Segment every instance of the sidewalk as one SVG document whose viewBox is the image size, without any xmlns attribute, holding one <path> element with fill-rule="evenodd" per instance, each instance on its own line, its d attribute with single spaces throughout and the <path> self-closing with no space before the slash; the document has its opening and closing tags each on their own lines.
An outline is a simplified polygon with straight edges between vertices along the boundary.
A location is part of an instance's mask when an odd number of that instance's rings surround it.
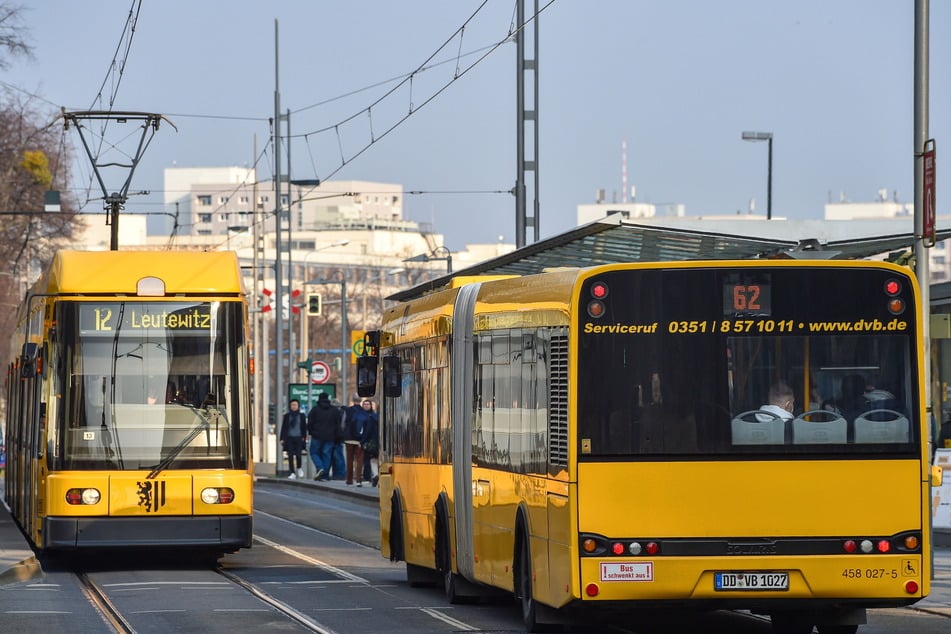
<svg viewBox="0 0 951 634">
<path fill-rule="evenodd" d="M 0 500 L 0 585 L 30 580 L 42 577 L 43 573 L 38 561 L 23 534 L 13 520 L 5 504 Z"/>
<path fill-rule="evenodd" d="M 255 479 L 257 483 L 261 483 L 272 486 L 314 489 L 334 495 L 370 500 L 376 502 L 379 498 L 379 489 L 365 482 L 362 486 L 348 485 L 342 480 L 315 481 L 311 478 L 306 477 L 297 479 L 290 479 L 285 476 L 263 475 L 256 475 Z"/>
</svg>

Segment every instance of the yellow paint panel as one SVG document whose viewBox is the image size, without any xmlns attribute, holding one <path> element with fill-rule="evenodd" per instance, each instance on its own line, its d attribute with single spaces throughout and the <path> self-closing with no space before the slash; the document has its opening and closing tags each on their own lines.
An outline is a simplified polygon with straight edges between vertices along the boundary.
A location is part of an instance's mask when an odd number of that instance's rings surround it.
<svg viewBox="0 0 951 634">
<path fill-rule="evenodd" d="M 195 472 L 193 489 L 194 501 L 194 515 L 251 515 L 253 511 L 253 478 L 250 474 L 243 472 L 235 472 L 222 471 L 218 472 Z M 207 487 L 220 488 L 225 487 L 231 489 L 234 493 L 234 500 L 229 504 L 207 504 L 201 501 L 201 491 Z"/>
<path fill-rule="evenodd" d="M 55 256 L 41 287 L 47 293 L 101 293 L 109 295 L 123 293 L 135 296 L 137 282 L 144 277 L 154 276 L 164 280 L 167 293 L 242 293 L 242 282 L 236 254 L 231 251 L 199 252 L 183 251 L 163 252 L 159 258 L 153 251 L 106 251 L 102 252 L 60 251 Z"/>
<path fill-rule="evenodd" d="M 150 516 L 173 515 L 192 515 L 192 479 L 190 475 L 175 475 L 167 471 L 161 473 L 154 479 L 146 479 L 147 472 L 114 475 L 110 479 L 109 513 L 114 516 Z"/>
<path fill-rule="evenodd" d="M 47 516 L 75 516 L 80 517 L 103 516 L 108 515 L 109 474 L 98 472 L 60 472 L 51 474 L 46 477 L 46 486 L 48 493 Z M 73 488 L 95 488 L 100 492 L 101 498 L 99 503 L 95 505 L 71 505 L 66 502 L 66 493 Z"/>
<path fill-rule="evenodd" d="M 579 530 L 611 536 L 650 537 L 821 536 L 861 534 L 890 535 L 903 530 L 920 529 L 923 524 L 920 483 L 920 463 L 915 460 L 880 460 L 872 461 L 787 461 L 706 463 L 702 462 L 578 464 Z"/>
</svg>

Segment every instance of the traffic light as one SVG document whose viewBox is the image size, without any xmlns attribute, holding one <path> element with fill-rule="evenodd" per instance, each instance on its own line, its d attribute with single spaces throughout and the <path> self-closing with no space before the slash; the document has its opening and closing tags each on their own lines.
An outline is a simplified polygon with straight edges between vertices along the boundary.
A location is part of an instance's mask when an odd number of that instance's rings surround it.
<svg viewBox="0 0 951 634">
<path fill-rule="evenodd" d="M 321 315 L 321 295 L 318 293 L 312 293 L 307 295 L 307 315 Z"/>
</svg>

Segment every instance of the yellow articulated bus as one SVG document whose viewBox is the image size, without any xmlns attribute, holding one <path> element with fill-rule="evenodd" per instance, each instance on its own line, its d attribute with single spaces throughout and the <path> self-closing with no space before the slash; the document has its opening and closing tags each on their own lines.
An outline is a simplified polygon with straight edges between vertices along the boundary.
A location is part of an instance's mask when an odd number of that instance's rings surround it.
<svg viewBox="0 0 951 634">
<path fill-rule="evenodd" d="M 929 468 L 922 379 L 922 339 L 917 284 L 906 268 L 878 262 L 763 260 L 608 265 L 507 278 L 456 278 L 450 287 L 410 299 L 386 311 L 381 329 L 367 334 L 368 355 L 358 362 L 358 387 L 365 397 L 381 391 L 380 517 L 383 556 L 405 561 L 410 584 L 441 579 L 450 602 L 492 587 L 515 594 L 529 632 L 551 616 L 633 611 L 637 608 L 745 609 L 770 616 L 777 631 L 856 632 L 867 608 L 910 605 L 928 594 L 930 581 L 929 490 L 942 474 Z"/>
<path fill-rule="evenodd" d="M 252 545 L 252 485 L 250 384 L 246 297 L 234 252 L 93 252 L 61 251 L 28 293 L 19 309 L 7 377 L 7 464 L 5 496 L 15 518 L 38 550 L 78 550 L 126 547 L 188 549 L 214 556 Z"/>
</svg>

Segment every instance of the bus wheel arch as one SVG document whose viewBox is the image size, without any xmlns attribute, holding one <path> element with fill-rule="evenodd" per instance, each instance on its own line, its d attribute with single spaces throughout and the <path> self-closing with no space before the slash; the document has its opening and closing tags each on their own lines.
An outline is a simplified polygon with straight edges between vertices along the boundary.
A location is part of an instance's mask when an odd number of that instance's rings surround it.
<svg viewBox="0 0 951 634">
<path fill-rule="evenodd" d="M 405 536 L 403 525 L 402 498 L 398 489 L 393 491 L 390 501 L 389 535 L 390 561 L 405 561 Z"/>
<path fill-rule="evenodd" d="M 390 516 L 389 533 L 390 561 L 405 561 L 407 582 L 410 587 L 432 586 L 438 581 L 432 569 L 406 561 L 405 540 L 405 531 L 403 519 L 403 505 L 402 496 L 398 489 L 393 491 L 390 503 Z"/>
<path fill-rule="evenodd" d="M 447 495 L 443 491 L 437 500 L 435 507 L 435 559 L 436 569 L 442 577 L 443 586 L 447 601 L 451 604 L 471 603 L 478 600 L 478 595 L 472 585 L 464 578 L 453 570 L 451 524 L 449 516 L 449 504 Z"/>
</svg>

